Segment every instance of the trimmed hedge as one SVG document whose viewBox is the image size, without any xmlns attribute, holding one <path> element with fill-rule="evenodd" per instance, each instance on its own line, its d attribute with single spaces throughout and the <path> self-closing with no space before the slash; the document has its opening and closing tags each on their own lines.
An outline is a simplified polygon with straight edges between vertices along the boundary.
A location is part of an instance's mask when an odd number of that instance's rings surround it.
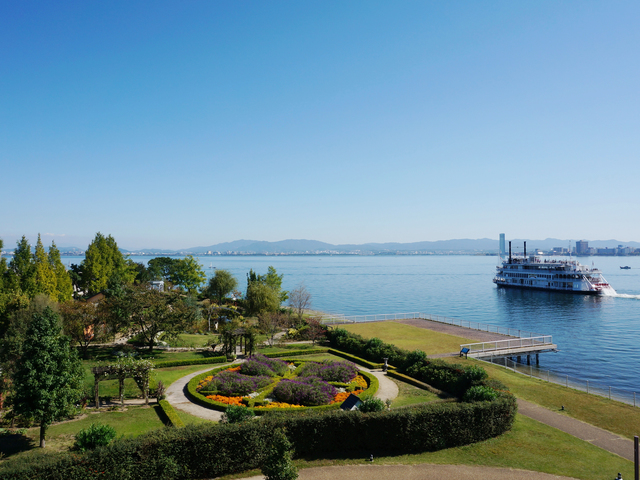
<svg viewBox="0 0 640 480">
<path fill-rule="evenodd" d="M 257 468 L 261 465 L 275 428 L 284 428 L 289 439 L 295 446 L 296 457 L 343 454 L 360 455 L 364 453 L 376 456 L 431 451 L 464 445 L 497 436 L 510 428 L 515 416 L 516 406 L 514 396 L 501 394 L 495 401 L 471 403 L 437 403 L 367 414 L 356 411 L 268 415 L 257 421 L 234 424 L 188 426 L 180 429 L 162 429 L 134 438 L 119 439 L 109 445 L 81 455 L 66 453 L 6 460 L 0 469 L 0 476 L 19 480 L 36 478 L 44 480 L 86 480 L 101 479 L 108 480 L 162 478 L 167 480 L 187 478 L 213 478 Z"/>
<path fill-rule="evenodd" d="M 367 368 L 373 369 L 377 369 L 382 368 L 383 364 L 381 363 L 375 363 L 356 356 L 333 348 L 329 348 L 328 353 L 341 357 L 363 366 Z"/>
<path fill-rule="evenodd" d="M 167 419 L 170 425 L 177 428 L 181 428 L 186 427 L 184 423 L 177 414 L 169 402 L 165 400 L 160 400 L 158 403 Z"/>
<path fill-rule="evenodd" d="M 178 366 L 199 365 L 204 365 L 222 363 L 228 362 L 226 356 L 220 356 L 218 357 L 211 357 L 199 359 L 157 362 L 154 363 L 154 368 L 158 369 Z"/>
<path fill-rule="evenodd" d="M 447 395 L 447 393 L 435 388 L 428 384 L 420 381 L 409 376 L 396 371 L 388 370 L 387 375 L 390 377 L 395 378 L 409 384 L 417 387 L 423 389 L 427 390 L 438 395 Z"/>
<path fill-rule="evenodd" d="M 272 358 L 277 358 L 293 356 L 298 356 L 325 353 L 329 352 L 330 348 L 311 348 L 313 349 L 301 350 L 293 350 L 285 352 L 280 352 L 267 354 L 263 354 L 264 356 Z"/>
</svg>

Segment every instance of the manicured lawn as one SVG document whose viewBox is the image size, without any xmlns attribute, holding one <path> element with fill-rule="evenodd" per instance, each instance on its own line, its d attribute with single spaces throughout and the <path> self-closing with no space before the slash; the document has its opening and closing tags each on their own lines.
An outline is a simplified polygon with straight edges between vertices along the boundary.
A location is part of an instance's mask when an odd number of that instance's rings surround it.
<svg viewBox="0 0 640 480">
<path fill-rule="evenodd" d="M 613 478 L 621 471 L 623 478 L 633 478 L 633 466 L 632 462 L 598 448 L 588 443 L 528 418 L 518 415 L 512 430 L 496 438 L 470 445 L 432 452 L 409 455 L 385 456 L 385 452 L 374 452 L 375 464 L 454 464 L 501 467 L 537 471 L 587 480 L 599 480 Z M 333 465 L 369 464 L 364 455 L 360 458 L 314 459 L 300 459 L 295 461 L 299 468 Z M 260 473 L 254 470 L 240 475 L 224 477 L 224 479 L 239 478 Z"/>
<path fill-rule="evenodd" d="M 383 322 L 377 322 L 343 325 L 339 327 L 367 338 L 375 337 L 404 349 L 412 351 L 417 349 L 425 351 L 428 355 L 453 352 L 459 352 L 461 344 L 472 343 L 473 340 L 461 337 L 449 335 L 392 321 L 385 321 Z"/>
<path fill-rule="evenodd" d="M 408 384 L 392 378 L 387 377 L 392 381 L 398 385 L 399 391 L 399 395 L 392 402 L 391 408 L 395 408 L 403 406 L 412 405 L 420 403 L 425 403 L 435 401 L 440 399 L 437 395 L 431 392 Z"/>
<path fill-rule="evenodd" d="M 605 398 L 526 376 L 496 365 L 471 359 L 459 359 L 446 359 L 455 363 L 474 362 L 481 366 L 488 372 L 490 376 L 503 382 L 518 397 L 543 406 L 553 411 L 570 416 L 631 439 L 636 435 L 640 434 L 640 408 Z M 565 411 L 560 411 L 561 405 L 565 405 Z"/>
</svg>

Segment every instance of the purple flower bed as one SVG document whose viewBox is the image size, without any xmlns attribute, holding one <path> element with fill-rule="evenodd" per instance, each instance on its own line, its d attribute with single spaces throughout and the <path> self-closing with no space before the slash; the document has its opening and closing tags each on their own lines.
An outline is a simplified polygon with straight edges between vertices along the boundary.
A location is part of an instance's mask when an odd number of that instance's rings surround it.
<svg viewBox="0 0 640 480">
<path fill-rule="evenodd" d="M 260 354 L 256 354 L 245 362 L 241 364 L 241 372 L 246 375 L 264 375 L 273 376 L 278 375 L 282 376 L 287 372 L 288 366 L 286 362 L 276 359 L 272 359 Z"/>
<path fill-rule="evenodd" d="M 335 388 L 318 377 L 304 377 L 297 380 L 283 380 L 277 384 L 273 391 L 273 393 L 277 400 L 287 403 L 297 405 L 312 406 L 327 405 L 333 400 L 337 392 Z"/>
<path fill-rule="evenodd" d="M 355 364 L 348 362 L 328 362 L 326 361 L 321 363 L 313 362 L 308 362 L 303 366 L 302 366 L 297 373 L 298 377 L 318 377 L 327 382 L 331 381 L 336 382 L 348 383 L 354 379 L 358 370 Z"/>
<path fill-rule="evenodd" d="M 243 396 L 269 385 L 272 381 L 269 376 L 251 376 L 245 375 L 235 372 L 223 371 L 214 377 L 205 389 L 214 388 L 218 394 L 226 396 Z"/>
</svg>

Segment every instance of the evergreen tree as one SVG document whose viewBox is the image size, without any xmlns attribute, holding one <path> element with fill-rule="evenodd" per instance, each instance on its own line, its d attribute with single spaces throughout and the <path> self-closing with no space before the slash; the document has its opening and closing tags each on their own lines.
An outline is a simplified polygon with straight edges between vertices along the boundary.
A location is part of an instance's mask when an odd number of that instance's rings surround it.
<svg viewBox="0 0 640 480">
<path fill-rule="evenodd" d="M 82 273 L 82 287 L 91 295 L 104 291 L 108 287 L 109 283 L 114 277 L 118 277 L 124 283 L 131 283 L 135 278 L 136 273 L 127 263 L 119 249 L 116 242 L 111 235 L 106 237 L 99 232 L 98 233 L 85 252 L 85 258 L 81 265 L 80 269 Z"/>
<path fill-rule="evenodd" d="M 57 287 L 57 279 L 54 271 L 49 261 L 48 255 L 43 246 L 40 235 L 38 235 L 38 239 L 36 245 L 33 260 L 35 272 L 36 292 L 44 294 L 54 300 L 58 300 Z"/>
<path fill-rule="evenodd" d="M 48 306 L 43 312 L 34 314 L 27 330 L 21 349 L 21 358 L 13 375 L 14 394 L 13 399 L 13 408 L 16 413 L 34 418 L 40 425 L 40 447 L 45 447 L 46 428 L 54 421 L 70 413 L 74 404 L 80 398 L 82 381 L 82 368 L 75 351 L 70 348 L 69 339 L 61 334 L 60 317 Z"/>
<path fill-rule="evenodd" d="M 57 298 L 58 302 L 64 302 L 72 299 L 73 293 L 73 287 L 71 279 L 66 269 L 62 263 L 59 250 L 53 241 L 48 254 L 51 267 L 56 277 L 57 283 Z"/>
<path fill-rule="evenodd" d="M 238 284 L 236 278 L 228 270 L 218 269 L 210 280 L 208 285 L 204 293 L 213 298 L 220 304 L 222 304 L 225 298 L 236 289 Z"/>
<path fill-rule="evenodd" d="M 35 266 L 33 262 L 33 258 L 31 252 L 31 247 L 24 235 L 21 240 L 17 242 L 17 246 L 12 259 L 9 265 L 8 277 L 10 290 L 18 290 L 25 294 L 31 298 L 36 294 L 36 289 Z"/>
</svg>

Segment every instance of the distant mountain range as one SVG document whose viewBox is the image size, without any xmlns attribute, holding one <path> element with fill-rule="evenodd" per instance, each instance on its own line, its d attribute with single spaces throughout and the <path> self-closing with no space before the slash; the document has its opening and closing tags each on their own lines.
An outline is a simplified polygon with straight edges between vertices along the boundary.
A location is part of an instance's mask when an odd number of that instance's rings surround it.
<svg viewBox="0 0 640 480">
<path fill-rule="evenodd" d="M 386 243 L 342 244 L 336 245 L 313 240 L 291 239 L 274 242 L 251 240 L 240 240 L 212 245 L 175 250 L 165 249 L 146 249 L 130 250 L 120 249 L 124 253 L 130 254 L 167 255 L 192 254 L 196 255 L 209 254 L 236 255 L 263 254 L 354 254 L 369 255 L 400 254 L 448 254 L 497 253 L 500 242 L 496 239 L 482 238 L 484 239 L 460 239 L 406 243 Z M 527 249 L 532 252 L 536 249 L 547 251 L 557 247 L 569 248 L 570 240 L 548 238 L 543 240 L 511 239 L 513 252 L 521 251 L 525 240 L 527 244 Z M 621 245 L 640 249 L 640 242 L 623 242 L 613 239 L 589 241 L 589 246 L 599 248 L 614 248 Z M 59 247 L 60 252 L 66 255 L 83 254 L 84 250 L 76 247 Z M 570 244 L 575 247 L 575 240 Z"/>
</svg>

